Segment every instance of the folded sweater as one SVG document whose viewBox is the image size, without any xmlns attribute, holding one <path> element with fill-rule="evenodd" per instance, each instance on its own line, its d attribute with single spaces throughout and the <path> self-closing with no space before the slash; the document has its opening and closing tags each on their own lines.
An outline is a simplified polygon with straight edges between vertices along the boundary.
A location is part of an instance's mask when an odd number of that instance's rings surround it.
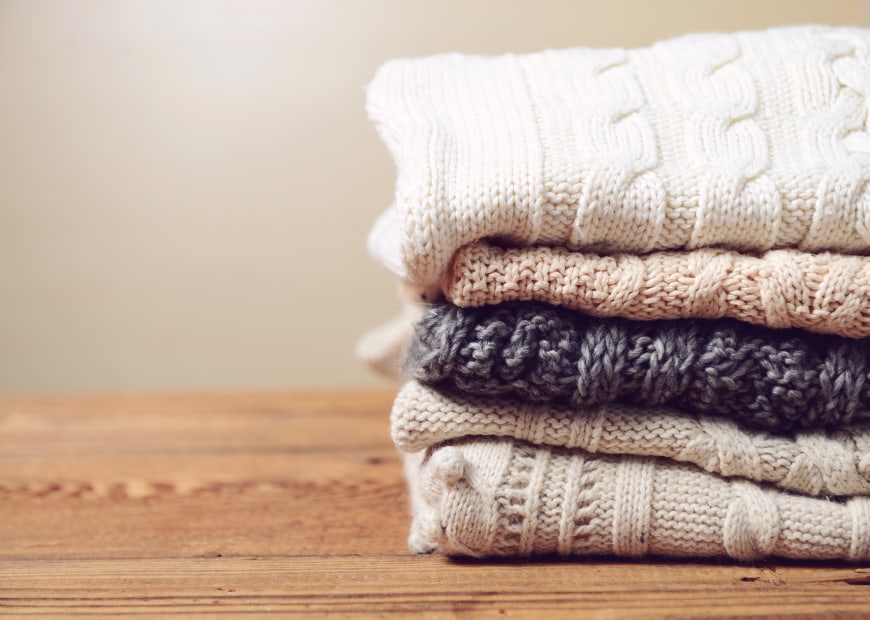
<svg viewBox="0 0 870 620">
<path fill-rule="evenodd" d="M 408 545 L 416 552 L 440 551 L 457 556 L 528 556 L 534 554 L 701 557 L 726 556 L 740 560 L 755 560 L 771 556 L 801 559 L 840 559 L 858 562 L 870 560 L 870 497 L 856 496 L 842 502 L 791 494 L 746 481 L 729 481 L 690 466 L 654 458 L 593 456 L 579 450 L 538 447 L 514 440 L 469 439 L 433 447 L 429 453 L 408 455 L 406 465 L 414 518 Z"/>
<path fill-rule="evenodd" d="M 469 436 L 514 438 L 542 445 L 583 449 L 590 453 L 656 456 L 692 464 L 711 473 L 770 483 L 781 488 L 809 495 L 847 495 L 870 494 L 870 423 L 847 427 L 834 432 L 811 431 L 785 436 L 753 431 L 722 417 L 687 414 L 663 407 L 647 408 L 612 403 L 577 411 L 564 406 L 494 398 L 479 398 L 453 393 L 445 393 L 410 381 L 401 389 L 392 408 L 391 431 L 394 444 L 404 452 L 414 452 L 447 441 Z"/>
<path fill-rule="evenodd" d="M 538 302 L 510 302 L 481 308 L 459 308 L 450 304 L 433 305 L 417 325 L 404 367 L 408 377 L 424 383 L 450 387 L 475 395 L 508 395 L 530 400 L 566 402 L 577 408 L 617 401 L 646 405 L 670 405 L 694 412 L 725 415 L 750 426 L 784 433 L 795 428 L 815 428 L 870 419 L 870 341 L 791 330 L 774 330 L 726 319 L 712 320 L 634 321 L 617 318 L 601 319 Z"/>
<path fill-rule="evenodd" d="M 371 246 L 404 277 L 417 284 L 434 284 L 443 274 L 452 255 L 460 246 L 482 238 L 499 238 L 517 245 L 554 245 L 610 252 L 635 252 L 717 246 L 756 251 L 782 247 L 862 253 L 870 252 L 870 135 L 867 127 L 870 86 L 870 30 L 808 26 L 729 34 L 699 34 L 670 39 L 642 49 L 574 49 L 492 57 L 453 54 L 391 61 L 381 67 L 368 89 L 367 108 L 396 163 L 398 174 L 392 225 L 381 223 L 377 231 L 397 230 L 400 238 L 375 238 Z"/>
<path fill-rule="evenodd" d="M 870 257 L 826 253 L 814 254 L 793 250 L 775 250 L 756 256 L 718 249 L 703 249 L 686 252 L 657 252 L 646 255 L 620 254 L 608 256 L 570 251 L 562 247 L 502 248 L 483 241 L 461 247 L 454 256 L 442 286 L 448 300 L 466 308 L 517 300 L 536 300 L 578 310 L 597 316 L 618 316 L 637 320 L 728 317 L 751 323 L 780 328 L 799 328 L 820 333 L 831 333 L 858 338 L 870 336 Z"/>
</svg>

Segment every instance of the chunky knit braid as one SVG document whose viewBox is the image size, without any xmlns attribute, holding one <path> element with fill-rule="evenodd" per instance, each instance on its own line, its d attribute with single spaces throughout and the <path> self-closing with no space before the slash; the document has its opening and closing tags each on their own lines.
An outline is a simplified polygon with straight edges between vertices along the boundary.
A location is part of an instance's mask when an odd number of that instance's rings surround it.
<svg viewBox="0 0 870 620">
<path fill-rule="evenodd" d="M 600 319 L 536 302 L 514 302 L 465 310 L 448 304 L 433 306 L 418 324 L 405 364 L 406 374 L 422 383 L 447 385 L 473 395 L 514 395 L 534 401 L 565 401 L 578 408 L 615 401 L 649 405 L 673 405 L 697 412 L 727 415 L 754 427 L 777 431 L 842 424 L 870 417 L 870 342 L 789 330 L 773 330 L 724 319 L 715 321 L 693 320 L 636 322 L 620 319 Z"/>
</svg>

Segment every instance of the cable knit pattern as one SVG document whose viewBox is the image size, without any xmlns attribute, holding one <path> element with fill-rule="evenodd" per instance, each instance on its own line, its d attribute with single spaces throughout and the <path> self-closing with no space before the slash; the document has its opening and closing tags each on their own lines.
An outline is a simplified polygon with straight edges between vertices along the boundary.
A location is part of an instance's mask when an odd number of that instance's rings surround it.
<svg viewBox="0 0 870 620">
<path fill-rule="evenodd" d="M 638 320 L 728 317 L 755 324 L 779 328 L 796 328 L 857 338 L 870 337 L 870 257 L 825 253 L 813 254 L 792 250 L 774 250 L 757 257 L 713 248 L 685 252 L 658 252 L 646 255 L 620 254 L 606 256 L 547 247 L 505 248 L 478 241 L 458 249 L 442 286 L 448 300 L 461 307 L 475 307 L 517 300 L 546 302 L 598 316 L 617 316 Z"/>
<path fill-rule="evenodd" d="M 697 208 L 688 248 L 720 244 L 736 247 L 768 248 L 776 245 L 780 220 L 781 200 L 775 185 L 766 173 L 769 163 L 767 138 L 757 118 L 759 103 L 756 89 L 746 63 L 741 61 L 742 52 L 738 38 L 726 35 L 709 34 L 688 36 L 655 46 L 662 62 L 672 69 L 667 72 L 667 88 L 686 119 L 685 134 L 687 153 L 693 163 L 693 176 L 700 179 Z M 745 220 L 743 215 L 753 211 L 754 217 Z"/>
<path fill-rule="evenodd" d="M 668 404 L 696 412 L 724 415 L 754 427 L 783 432 L 796 428 L 816 428 L 826 425 L 841 425 L 870 417 L 870 348 L 867 341 L 811 334 L 795 330 L 772 330 L 729 320 L 630 321 L 616 318 L 600 319 L 537 302 L 514 302 L 468 309 L 446 304 L 433 306 L 418 323 L 404 368 L 409 377 L 425 383 L 452 387 L 473 395 L 509 395 L 529 400 L 566 402 L 579 409 L 602 403 L 621 401 L 651 406 Z"/>
<path fill-rule="evenodd" d="M 741 477 L 758 482 L 768 482 L 784 489 L 809 495 L 847 495 L 870 494 L 870 424 L 855 425 L 832 432 L 810 431 L 787 437 L 749 430 L 721 417 L 688 414 L 662 407 L 650 408 L 616 404 L 602 405 L 578 412 L 564 406 L 491 398 L 478 398 L 453 393 L 447 394 L 410 381 L 399 393 L 392 408 L 391 427 L 393 441 L 401 451 L 414 452 L 447 441 L 469 436 L 487 436 L 513 438 L 541 445 L 583 449 L 591 453 L 662 457 L 695 465 L 711 473 L 729 477 Z"/>
<path fill-rule="evenodd" d="M 852 28 L 796 27 L 753 32 L 683 36 L 642 49 L 574 49 L 492 57 L 453 54 L 386 63 L 368 88 L 368 111 L 396 162 L 398 173 L 395 205 L 369 244 L 384 263 L 414 283 L 437 283 L 456 249 L 477 239 L 498 238 L 516 245 L 551 245 L 591 251 L 634 252 L 719 246 L 750 251 L 795 247 L 810 251 L 870 253 L 870 138 L 867 127 L 870 65 L 870 31 Z"/>
<path fill-rule="evenodd" d="M 855 29 L 837 29 L 824 34 L 825 43 L 808 56 L 806 64 L 788 63 L 783 66 L 791 82 L 800 89 L 795 101 L 799 117 L 805 120 L 804 126 L 806 151 L 812 165 L 823 171 L 814 194 L 814 218 L 810 229 L 799 245 L 806 247 L 827 244 L 832 238 L 854 230 L 866 238 L 870 232 L 870 192 L 868 170 L 870 163 L 870 135 L 868 131 L 867 102 L 870 97 L 870 79 L 867 68 L 870 53 L 866 31 Z"/>
<path fill-rule="evenodd" d="M 632 72 L 627 51 L 612 49 L 565 52 L 567 62 L 560 67 L 568 74 L 573 74 L 566 96 L 576 101 L 576 107 L 572 110 L 578 148 L 577 159 L 588 171 L 579 196 L 575 217 L 568 242 L 571 246 L 592 246 L 606 244 L 616 234 L 633 233 L 637 250 L 648 249 L 656 236 L 644 237 L 644 231 L 661 227 L 665 214 L 666 192 L 655 171 L 658 160 L 655 134 L 645 114 L 647 102 L 641 85 Z M 562 59 L 553 58 L 553 62 L 562 63 Z M 558 188 L 549 186 L 551 192 Z"/>
<path fill-rule="evenodd" d="M 434 447 L 426 458 L 410 455 L 407 470 L 414 493 L 414 522 L 408 544 L 416 553 L 439 549 L 452 556 L 527 556 L 535 554 L 701 557 L 726 555 L 745 562 L 772 556 L 799 559 L 837 559 L 858 562 L 870 560 L 870 498 L 859 496 L 840 502 L 785 493 L 744 481 L 729 481 L 685 465 L 653 458 L 592 456 L 584 452 L 534 446 L 513 440 L 468 439 Z"/>
</svg>

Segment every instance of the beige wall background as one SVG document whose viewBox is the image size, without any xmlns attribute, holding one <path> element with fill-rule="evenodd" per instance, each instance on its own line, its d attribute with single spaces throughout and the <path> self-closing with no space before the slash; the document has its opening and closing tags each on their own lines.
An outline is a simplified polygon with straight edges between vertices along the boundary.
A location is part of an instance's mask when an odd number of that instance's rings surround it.
<svg viewBox="0 0 870 620">
<path fill-rule="evenodd" d="M 754 0 L 661 2 L 540 0 L 533 2 L 451 0 L 442 2 L 325 0 L 79 1 L 0 0 L 0 392 L 247 389 L 374 385 L 379 381 L 353 358 L 354 341 L 366 329 L 390 317 L 397 309 L 391 277 L 368 257 L 363 240 L 377 213 L 390 203 L 394 168 L 364 114 L 364 87 L 380 63 L 389 58 L 452 51 L 495 53 L 575 46 L 635 46 L 690 31 L 750 29 L 792 23 L 870 24 L 870 3 L 864 1 Z"/>
</svg>

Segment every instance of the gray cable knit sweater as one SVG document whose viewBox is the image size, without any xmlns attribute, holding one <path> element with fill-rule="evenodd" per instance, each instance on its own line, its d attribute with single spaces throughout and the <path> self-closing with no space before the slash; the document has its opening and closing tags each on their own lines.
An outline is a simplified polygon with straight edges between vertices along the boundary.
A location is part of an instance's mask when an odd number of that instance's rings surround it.
<svg viewBox="0 0 870 620">
<path fill-rule="evenodd" d="M 671 405 L 696 412 L 726 415 L 754 427 L 783 432 L 799 428 L 834 426 L 870 418 L 870 339 L 854 339 L 789 330 L 775 330 L 729 320 L 684 320 L 638 322 L 615 318 L 601 319 L 541 303 L 517 302 L 477 308 L 461 308 L 448 304 L 433 306 L 418 324 L 405 364 L 406 375 L 423 383 L 457 389 L 473 395 L 511 395 L 535 401 L 567 402 L 579 408 L 614 401 L 648 405 Z"/>
</svg>

